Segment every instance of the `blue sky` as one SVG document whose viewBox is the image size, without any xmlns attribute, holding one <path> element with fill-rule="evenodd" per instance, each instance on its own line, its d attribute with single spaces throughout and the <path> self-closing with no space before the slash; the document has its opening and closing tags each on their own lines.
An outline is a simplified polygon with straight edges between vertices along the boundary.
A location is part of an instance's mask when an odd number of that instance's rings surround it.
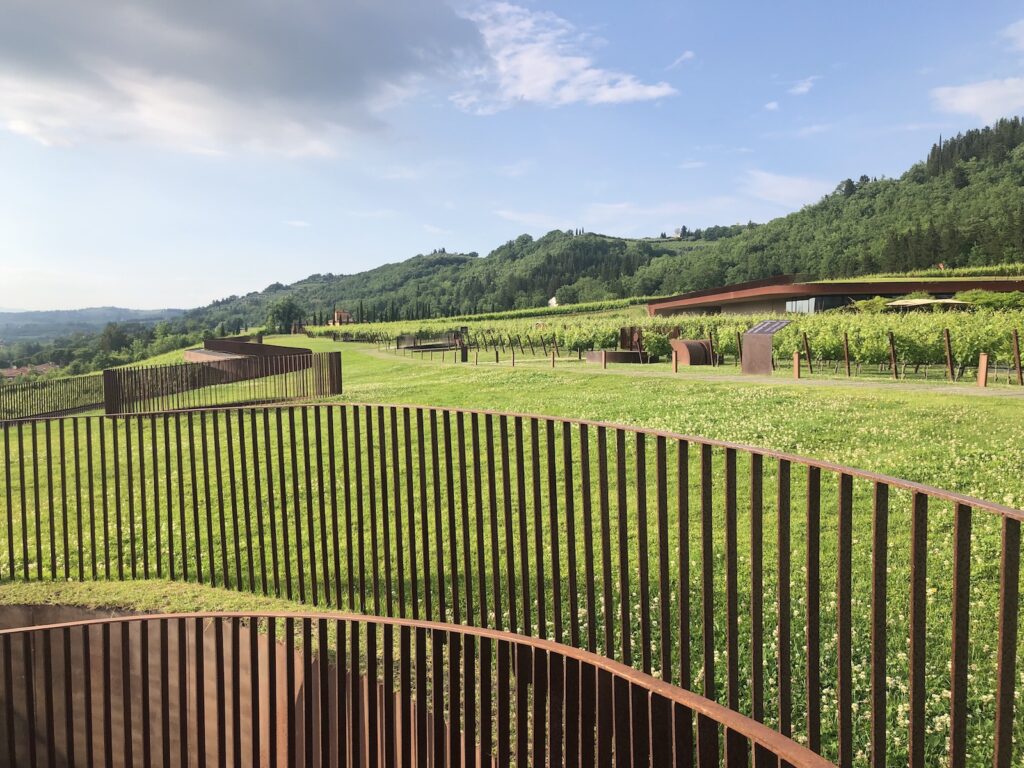
<svg viewBox="0 0 1024 768">
<path fill-rule="evenodd" d="M 0 308 L 41 309 L 113 304 L 136 307 L 189 306 L 322 272 L 351 273 L 439 248 L 484 253 L 515 235 L 573 227 L 626 236 L 653 235 L 679 227 L 767 220 L 814 201 L 844 177 L 898 175 L 939 137 L 1024 111 L 1024 8 L 1015 3 L 617 2 L 546 1 L 511 3 L 428 0 L 262 3 L 245 0 L 96 0 L 0 0 Z"/>
</svg>

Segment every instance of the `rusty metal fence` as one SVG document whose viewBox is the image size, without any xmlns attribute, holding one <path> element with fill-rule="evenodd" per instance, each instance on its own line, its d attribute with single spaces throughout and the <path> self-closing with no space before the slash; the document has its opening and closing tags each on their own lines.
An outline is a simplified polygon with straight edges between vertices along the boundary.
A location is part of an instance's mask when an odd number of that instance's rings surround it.
<svg viewBox="0 0 1024 768">
<path fill-rule="evenodd" d="M 690 723 L 701 720 L 703 737 L 725 730 L 736 745 L 798 768 L 834 768 L 833 764 L 763 725 L 698 696 L 597 655 L 555 643 L 514 634 L 429 622 L 373 618 L 344 614 L 227 614 L 212 613 L 121 617 L 0 631 L 2 665 L 3 765 L 163 765 L 512 766 L 668 766 L 685 763 L 684 754 L 692 749 Z M 717 752 L 700 749 L 699 767 L 719 765 Z"/>
<path fill-rule="evenodd" d="M 691 690 L 796 739 L 839 765 L 1012 765 L 1021 759 L 1012 746 L 1024 736 L 1024 718 L 1015 717 L 1018 688 L 1020 510 L 877 474 L 783 453 L 669 433 L 575 420 L 425 407 L 340 404 L 211 410 L 9 424 L 0 435 L 0 571 L 8 580 L 167 579 L 192 581 L 375 615 L 471 624 L 583 648 Z M 692 741 L 736 766 L 746 764 L 728 733 L 720 746 L 710 728 Z"/>
<path fill-rule="evenodd" d="M 159 411 L 168 411 L 234 404 L 250 404 L 310 399 L 342 393 L 341 352 L 300 354 L 244 357 L 234 359 L 155 366 L 145 366 L 105 370 L 103 374 L 103 405 L 107 415 Z"/>
<path fill-rule="evenodd" d="M 78 376 L 10 383 L 0 382 L 0 421 L 44 416 L 68 414 L 103 407 L 103 380 L 99 373 Z"/>
</svg>

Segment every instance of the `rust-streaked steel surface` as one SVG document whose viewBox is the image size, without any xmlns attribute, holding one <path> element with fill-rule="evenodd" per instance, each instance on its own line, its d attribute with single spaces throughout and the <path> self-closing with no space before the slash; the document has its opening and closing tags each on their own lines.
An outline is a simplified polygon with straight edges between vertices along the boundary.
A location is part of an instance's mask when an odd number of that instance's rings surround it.
<svg viewBox="0 0 1024 768">
<path fill-rule="evenodd" d="M 295 682 L 289 677 L 288 711 L 290 725 L 285 734 L 306 745 L 305 754 L 308 760 L 313 757 L 312 742 L 315 728 L 322 739 L 329 738 L 331 729 L 322 722 L 319 728 L 309 717 L 314 713 L 312 696 L 318 696 L 318 703 L 325 701 L 330 693 L 328 685 L 315 686 L 311 654 L 311 634 L 313 623 L 317 626 L 318 647 L 322 650 L 317 662 L 317 674 L 323 682 L 327 680 L 327 671 L 321 661 L 325 658 L 327 622 L 381 628 L 385 637 L 400 636 L 403 653 L 395 662 L 402 664 L 402 682 L 400 690 L 385 686 L 384 692 L 393 698 L 397 694 L 397 703 L 402 712 L 403 722 L 402 735 L 396 739 L 394 731 L 395 723 L 390 721 L 390 746 L 403 750 L 411 747 L 412 733 L 404 718 L 411 713 L 411 687 L 407 676 L 411 675 L 409 638 L 413 632 L 419 639 L 427 634 L 458 638 L 469 655 L 476 652 L 467 650 L 475 646 L 491 648 L 505 646 L 519 659 L 525 652 L 531 654 L 536 666 L 537 660 L 544 659 L 550 670 L 557 658 L 559 668 L 574 662 L 588 678 L 610 675 L 614 684 L 624 683 L 631 692 L 627 701 L 625 734 L 617 727 L 616 740 L 630 746 L 616 760 L 616 765 L 647 765 L 647 760 L 634 760 L 638 742 L 646 749 L 652 748 L 645 729 L 636 728 L 638 713 L 646 710 L 652 696 L 698 715 L 761 749 L 766 750 L 795 768 L 835 768 L 834 764 L 794 741 L 758 722 L 704 697 L 602 656 L 550 640 L 484 628 L 400 618 L 370 617 L 359 614 L 335 612 L 300 613 L 294 612 L 207 612 L 136 615 L 90 619 L 54 624 L 0 630 L 0 645 L 6 665 L 10 660 L 10 648 L 17 640 L 39 635 L 45 640 L 58 634 L 62 637 L 91 634 L 93 628 L 101 629 L 105 642 L 115 628 L 120 636 L 118 664 L 126 670 L 132 659 L 127 651 L 130 641 L 129 628 L 134 625 L 159 628 L 173 625 L 192 624 L 197 642 L 191 645 L 194 667 L 202 671 L 210 662 L 204 659 L 202 637 L 204 623 L 212 623 L 215 629 L 216 655 L 213 671 L 218 686 L 216 719 L 218 733 L 209 735 L 219 740 L 222 756 L 225 740 L 224 703 L 218 698 L 226 694 L 222 687 L 228 684 L 224 668 L 223 623 L 229 624 L 233 670 L 238 663 L 239 643 L 237 633 L 239 623 L 265 620 L 282 621 L 293 632 L 292 643 L 298 649 L 292 653 L 277 651 L 276 656 L 284 655 L 288 664 L 303 665 L 302 685 L 303 697 L 293 688 Z M 204 675 L 196 673 L 192 685 L 197 686 L 194 717 L 189 719 L 189 728 L 202 724 L 191 735 L 200 737 L 197 752 L 208 755 L 202 740 L 209 729 L 203 707 L 206 698 L 202 690 Z M 559 706 L 566 705 L 555 718 L 555 701 L 551 700 L 551 719 L 548 724 L 548 737 L 552 739 L 556 728 L 562 729 L 562 714 L 578 726 L 581 713 L 578 701 L 557 701 Z M 130 687 L 131 676 L 122 674 L 122 703 L 125 708 L 124 722 L 133 722 L 131 711 L 133 698 Z M 468 698 L 473 693 L 467 686 L 481 682 L 469 677 L 476 665 L 465 663 L 464 670 L 466 675 L 461 693 Z M 473 753 L 480 749 L 472 732 L 473 723 L 463 722 L 463 734 Z M 126 751 L 125 764 L 131 764 L 132 731 L 121 727 Z M 110 669 L 91 671 L 103 674 L 104 700 L 110 701 L 114 694 L 107 687 L 110 682 Z M 51 751 L 57 747 L 52 731 L 48 727 L 43 746 Z M 305 704 L 301 721 L 295 722 L 292 706 L 301 701 Z M 11 697 L 16 693 L 12 678 L 5 678 L 4 697 Z M 228 694 L 237 701 L 239 682 L 235 672 Z M 232 729 L 237 728 L 240 711 L 237 704 L 231 709 Z M 417 674 L 425 665 L 425 657 L 417 643 Z M 495 715 L 499 723 L 507 722 L 512 713 L 500 709 Z M 550 675 L 546 685 L 563 684 L 564 675 Z M 550 750 L 565 746 L 564 733 L 558 733 L 559 744 L 547 743 Z M 429 700 L 424 695 L 424 701 L 415 703 L 418 712 L 424 715 Z M 34 675 L 31 669 L 14 670 L 14 676 Z M 533 720 L 534 741 L 541 738 L 537 720 Z M 475 710 L 470 697 L 463 714 L 468 715 Z M 472 765 L 481 757 L 490 756 L 490 751 L 481 749 Z M 535 701 L 542 695 L 535 676 Z M 459 692 L 457 686 L 450 694 L 450 699 L 457 700 Z M 103 662 L 109 665 L 112 658 L 108 648 Z M 301 634 L 293 629 L 297 626 L 301 628 L 302 643 L 293 642 Z M 165 669 L 166 659 L 161 658 L 158 663 L 159 669 Z M 165 656 L 171 653 L 165 641 L 162 649 Z M 427 745 L 424 739 L 420 748 L 425 756 Z M 183 696 L 185 688 L 177 688 L 177 696 Z M 492 669 L 489 659 L 481 669 Z M 504 664 L 502 668 L 508 674 L 515 674 Z M 85 656 L 84 663 L 88 666 L 93 660 Z M 674 744 L 679 736 L 674 733 L 670 738 Z M 23 663 L 28 663 L 31 656 L 22 656 Z M 385 656 L 394 649 L 383 648 Z M 523 672 L 523 667 L 516 665 L 516 671 Z M 386 674 L 384 685 L 389 686 L 388 679 Z M 594 743 L 583 742 L 583 748 Z M 555 692 L 548 690 L 546 695 L 551 696 Z M 407 758 L 402 764 L 412 764 Z M 607 704 L 599 701 L 598 707 Z M 488 729 L 493 721 L 487 721 Z M 144 731 L 149 738 L 148 727 Z"/>
</svg>

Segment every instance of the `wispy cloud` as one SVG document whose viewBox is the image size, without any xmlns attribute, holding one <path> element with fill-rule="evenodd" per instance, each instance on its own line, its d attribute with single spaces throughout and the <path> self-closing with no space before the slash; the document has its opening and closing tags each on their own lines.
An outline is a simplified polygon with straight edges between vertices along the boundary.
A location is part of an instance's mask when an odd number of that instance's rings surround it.
<svg viewBox="0 0 1024 768">
<path fill-rule="evenodd" d="M 1018 77 L 983 81 L 959 86 L 947 86 L 932 89 L 931 96 L 933 103 L 939 110 L 954 113 L 972 115 L 987 123 L 1024 109 L 1024 78 Z"/>
<path fill-rule="evenodd" d="M 1002 30 L 1002 36 L 1010 41 L 1011 46 L 1016 50 L 1020 51 L 1024 51 L 1024 19 L 1021 19 Z"/>
<path fill-rule="evenodd" d="M 289 226 L 295 228 L 307 228 L 311 225 L 309 221 L 297 219 L 287 220 L 285 223 Z"/>
<path fill-rule="evenodd" d="M 554 107 L 577 103 L 594 104 L 613 104 L 654 100 L 676 94 L 676 90 L 667 82 L 645 83 L 635 75 L 599 67 L 591 54 L 593 41 L 564 18 L 550 12 L 535 10 L 505 2 L 489 2 L 468 12 L 468 17 L 479 26 L 491 62 L 469 74 L 474 83 L 452 96 L 453 102 L 463 110 L 487 115 L 511 107 L 518 103 L 529 103 Z"/>
<path fill-rule="evenodd" d="M 763 105 L 766 111 L 779 111 L 780 106 L 778 101 L 770 101 Z"/>
<path fill-rule="evenodd" d="M 696 160 L 688 160 L 680 163 L 678 167 L 683 170 L 688 170 L 701 168 L 706 166 L 708 164 L 704 161 Z"/>
<path fill-rule="evenodd" d="M 536 162 L 531 159 L 523 159 L 500 166 L 495 171 L 500 175 L 509 178 L 519 178 L 528 174 L 536 167 Z"/>
<path fill-rule="evenodd" d="M 755 169 L 748 170 L 741 183 L 741 189 L 746 195 L 775 204 L 788 209 L 796 209 L 816 201 L 833 188 L 831 183 L 810 177 L 783 175 Z"/>
<path fill-rule="evenodd" d="M 395 210 L 386 208 L 379 209 L 357 210 L 348 210 L 344 213 L 350 217 L 358 219 L 368 219 L 370 220 L 392 218 L 398 214 Z"/>
<path fill-rule="evenodd" d="M 432 235 L 447 235 L 452 234 L 452 230 L 443 228 L 429 223 L 423 225 L 424 231 Z"/>
<path fill-rule="evenodd" d="M 685 62 L 690 61 L 696 58 L 695 52 L 691 50 L 686 50 L 676 58 L 666 69 L 667 70 L 675 69 Z"/>
<path fill-rule="evenodd" d="M 816 124 L 811 124 L 797 129 L 796 134 L 797 136 L 803 138 L 823 133 L 832 129 L 833 125 L 830 123 L 820 123 Z"/>
<path fill-rule="evenodd" d="M 788 93 L 792 95 L 799 96 L 805 95 L 811 91 L 816 81 L 821 80 L 820 76 L 814 75 L 802 79 L 796 82 L 788 89 Z"/>
</svg>

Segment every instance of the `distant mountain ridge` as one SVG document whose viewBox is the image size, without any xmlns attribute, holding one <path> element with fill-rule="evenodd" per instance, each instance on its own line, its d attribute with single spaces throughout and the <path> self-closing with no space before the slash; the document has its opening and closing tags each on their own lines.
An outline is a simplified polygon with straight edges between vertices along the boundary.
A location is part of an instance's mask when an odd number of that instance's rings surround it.
<svg viewBox="0 0 1024 768">
<path fill-rule="evenodd" d="M 117 307 L 95 307 L 71 310 L 0 310 L 0 338 L 6 342 L 49 339 L 76 333 L 92 333 L 100 331 L 109 323 L 137 323 L 148 324 L 175 319 L 183 315 L 186 310 L 173 308 L 152 310 L 140 310 Z"/>
</svg>

